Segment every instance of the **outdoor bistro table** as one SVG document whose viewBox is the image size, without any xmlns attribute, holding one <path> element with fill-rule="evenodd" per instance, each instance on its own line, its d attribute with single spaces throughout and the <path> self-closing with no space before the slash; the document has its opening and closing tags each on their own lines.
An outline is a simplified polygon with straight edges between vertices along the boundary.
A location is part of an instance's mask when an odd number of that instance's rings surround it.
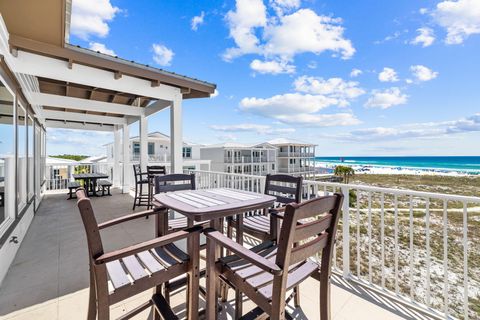
<svg viewBox="0 0 480 320">
<path fill-rule="evenodd" d="M 84 180 L 84 184 L 85 192 L 88 196 L 90 189 L 89 191 L 90 182 L 92 182 L 93 191 L 92 189 L 93 196 L 97 196 L 96 191 L 96 187 L 95 187 L 97 179 L 107 179 L 109 176 L 107 174 L 101 173 L 85 173 L 81 174 L 74 174 L 72 175 L 75 180 Z"/>
<path fill-rule="evenodd" d="M 276 199 L 274 196 L 238 190 L 223 188 L 210 189 L 181 191 L 165 193 L 154 195 L 154 204 L 157 208 L 161 208 L 166 210 L 171 209 L 187 217 L 189 222 L 188 225 L 193 226 L 194 222 L 205 222 L 210 221 L 210 226 L 218 230 L 222 230 L 223 224 L 223 219 L 230 216 L 237 215 L 237 230 L 241 230 L 242 216 L 240 213 L 272 207 Z M 166 234 L 168 230 L 168 214 L 156 214 L 156 236 L 161 236 Z M 197 282 L 196 287 L 189 290 L 188 303 L 192 308 L 192 310 L 198 310 L 198 298 L 199 286 Z M 187 244 L 187 251 L 189 255 L 195 255 L 195 260 L 198 256 L 199 252 L 193 252 L 194 241 L 191 237 Z M 216 299 L 215 290 L 209 289 L 207 281 L 207 299 Z M 218 246 L 215 255 L 220 257 L 220 249 Z M 191 276 L 199 277 L 199 269 L 197 265 L 196 274 Z M 241 232 L 237 232 L 237 240 L 241 236 Z"/>
</svg>

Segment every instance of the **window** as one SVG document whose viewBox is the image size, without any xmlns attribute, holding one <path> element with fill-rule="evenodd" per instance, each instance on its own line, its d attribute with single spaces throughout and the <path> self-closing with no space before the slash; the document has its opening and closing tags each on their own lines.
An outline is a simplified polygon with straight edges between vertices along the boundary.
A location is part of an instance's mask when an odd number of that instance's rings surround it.
<svg viewBox="0 0 480 320">
<path fill-rule="evenodd" d="M 34 124 L 32 117 L 28 115 L 27 122 L 27 132 L 28 136 L 27 143 L 27 152 L 28 180 L 27 186 L 28 194 L 27 201 L 29 201 L 33 198 L 34 194 L 34 163 L 35 165 L 34 158 L 34 141 L 35 135 L 34 128 L 33 124 Z"/>
<path fill-rule="evenodd" d="M 272 170 L 275 170 L 275 164 L 272 164 Z"/>
<path fill-rule="evenodd" d="M 2 106 L 0 118 L 0 236 L 2 236 L 4 231 L 9 224 L 15 217 L 15 147 L 13 138 L 15 134 L 14 117 L 14 97 L 0 79 L 0 98 Z"/>
<path fill-rule="evenodd" d="M 27 137 L 26 121 L 27 121 L 25 108 L 21 105 L 17 105 L 17 146 L 18 150 L 17 159 L 17 195 L 18 211 L 21 211 L 25 206 L 27 202 Z"/>
<path fill-rule="evenodd" d="M 183 147 L 183 158 L 191 158 L 191 147 Z"/>
<path fill-rule="evenodd" d="M 140 143 L 135 142 L 134 144 L 133 142 L 133 154 L 138 155 L 140 154 Z"/>
<path fill-rule="evenodd" d="M 148 145 L 148 154 L 150 155 L 154 155 L 155 153 L 155 144 L 153 142 L 149 142 Z"/>
</svg>

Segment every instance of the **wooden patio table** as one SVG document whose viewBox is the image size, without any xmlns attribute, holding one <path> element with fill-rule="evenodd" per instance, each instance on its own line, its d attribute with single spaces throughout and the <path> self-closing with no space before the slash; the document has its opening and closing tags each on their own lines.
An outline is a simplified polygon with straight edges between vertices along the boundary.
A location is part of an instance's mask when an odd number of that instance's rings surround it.
<svg viewBox="0 0 480 320">
<path fill-rule="evenodd" d="M 215 188 L 213 189 L 192 190 L 171 192 L 154 195 L 154 201 L 153 203 L 157 210 L 173 210 L 187 217 L 189 227 L 194 225 L 194 222 L 205 222 L 209 221 L 211 227 L 222 232 L 223 226 L 223 221 L 225 217 L 237 215 L 237 243 L 242 235 L 241 228 L 243 214 L 240 213 L 272 207 L 276 198 L 273 196 L 251 192 L 224 188 Z M 156 236 L 160 236 L 165 235 L 168 231 L 168 214 L 156 214 Z M 198 297 L 199 287 L 198 283 L 196 288 L 189 288 L 188 292 L 187 303 L 192 306 L 191 310 L 198 310 Z M 216 299 L 215 288 L 207 288 L 207 299 Z M 187 242 L 187 251 L 189 255 L 199 255 L 199 252 L 192 252 L 193 243 Z M 199 277 L 201 273 L 197 265 L 195 274 L 190 276 Z M 219 257 L 221 253 L 219 247 L 214 251 L 215 257 Z M 196 319 L 199 314 L 193 314 L 187 319 Z"/>
<path fill-rule="evenodd" d="M 93 195 L 93 196 L 97 196 L 96 191 L 96 187 L 95 187 L 97 179 L 108 179 L 109 175 L 102 173 L 84 173 L 80 174 L 74 174 L 72 175 L 75 180 L 82 180 L 86 181 L 84 186 L 87 196 L 89 192 L 92 191 Z M 93 186 L 93 190 L 89 190 L 90 181 L 92 181 Z"/>
</svg>

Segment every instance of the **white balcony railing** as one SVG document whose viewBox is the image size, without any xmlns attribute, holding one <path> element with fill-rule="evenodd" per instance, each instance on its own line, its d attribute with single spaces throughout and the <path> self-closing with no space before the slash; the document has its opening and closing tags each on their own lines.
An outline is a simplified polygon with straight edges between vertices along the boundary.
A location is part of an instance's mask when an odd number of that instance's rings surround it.
<svg viewBox="0 0 480 320">
<path fill-rule="evenodd" d="M 111 180 L 113 176 L 113 163 L 79 163 L 75 164 L 67 163 L 56 163 L 54 164 L 47 164 L 45 168 L 46 181 L 45 184 L 46 191 L 55 191 L 66 190 L 68 182 L 73 181 L 72 175 L 76 173 L 91 173 L 95 172 L 104 173 L 108 175 Z"/>
<path fill-rule="evenodd" d="M 315 154 L 312 152 L 278 152 L 278 156 L 281 157 L 302 157 L 311 158 L 315 157 Z"/>
<path fill-rule="evenodd" d="M 470 319 L 478 319 L 480 306 L 480 240 L 479 228 L 480 198 L 358 185 L 311 181 L 304 181 L 303 198 L 307 199 L 339 191 L 349 197 L 345 197 L 334 256 L 336 272 L 342 274 L 344 278 L 357 282 L 397 300 L 428 312 L 438 318 L 451 319 L 457 318 Z M 202 171 L 195 171 L 198 188 L 228 187 L 263 193 L 265 177 L 261 176 Z"/>
</svg>

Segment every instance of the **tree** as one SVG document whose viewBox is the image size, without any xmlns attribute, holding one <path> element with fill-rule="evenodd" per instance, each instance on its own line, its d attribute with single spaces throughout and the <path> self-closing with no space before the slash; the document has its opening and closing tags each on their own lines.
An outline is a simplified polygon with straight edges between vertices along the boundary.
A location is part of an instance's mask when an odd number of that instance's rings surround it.
<svg viewBox="0 0 480 320">
<path fill-rule="evenodd" d="M 354 176 L 355 172 L 354 169 L 348 166 L 345 166 L 339 165 L 335 167 L 334 173 L 336 176 L 340 176 L 343 177 L 343 182 L 347 184 L 348 184 L 351 177 Z"/>
</svg>

